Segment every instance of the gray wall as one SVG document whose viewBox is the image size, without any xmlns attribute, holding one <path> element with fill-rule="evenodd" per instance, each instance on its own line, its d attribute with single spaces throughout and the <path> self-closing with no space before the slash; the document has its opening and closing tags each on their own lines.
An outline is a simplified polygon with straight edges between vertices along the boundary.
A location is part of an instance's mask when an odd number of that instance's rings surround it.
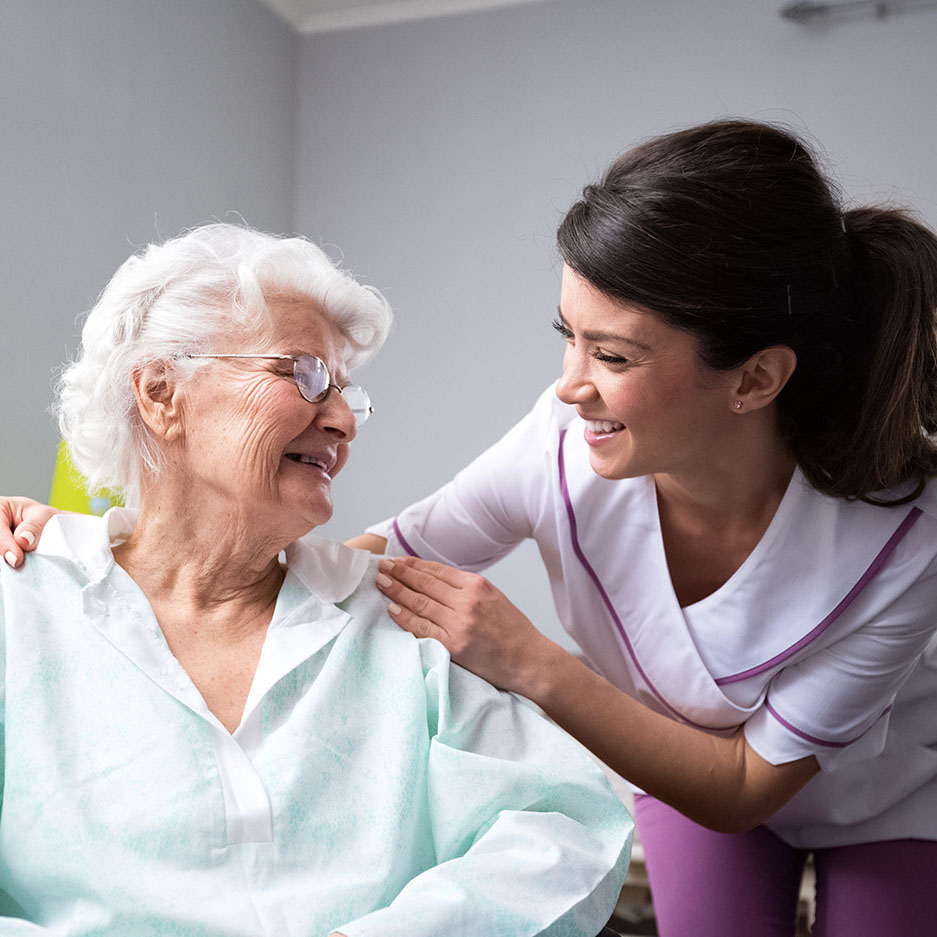
<svg viewBox="0 0 937 937">
<path fill-rule="evenodd" d="M 937 10 L 847 22 L 829 29 L 805 29 L 777 16 L 781 0 L 568 0 L 451 18 L 306 38 L 302 47 L 298 114 L 296 228 L 341 245 L 351 266 L 389 294 L 399 317 L 398 326 L 382 356 L 360 377 L 375 397 L 377 413 L 356 444 L 356 454 L 336 485 L 339 508 L 330 528 L 341 537 L 433 490 L 523 414 L 541 388 L 558 373 L 562 348 L 548 326 L 556 304 L 558 281 L 552 234 L 564 208 L 618 151 L 650 134 L 721 116 L 736 115 L 786 122 L 820 140 L 846 191 L 858 199 L 894 198 L 911 203 L 937 226 Z M 557 633 L 536 557 L 530 550 L 501 564 L 492 577 L 551 634 Z"/>
<path fill-rule="evenodd" d="M 57 433 L 48 412 L 54 370 L 78 347 L 77 317 L 88 308 L 117 265 L 137 246 L 236 209 L 259 227 L 288 231 L 292 220 L 294 89 L 299 40 L 272 12 L 250 0 L 5 0 L 0 5 L 0 203 L 0 400 L 0 490 L 48 498 Z"/>
<path fill-rule="evenodd" d="M 846 191 L 857 199 L 893 199 L 912 204 L 937 226 L 937 10 L 848 22 L 828 29 L 806 29 L 778 18 L 779 0 L 559 0 L 482 13 L 298 38 L 255 0 L 5 0 L 0 7 L 0 190 L 3 194 L 0 378 L 0 489 L 46 497 L 56 435 L 47 415 L 52 371 L 76 345 L 75 321 L 132 246 L 235 209 L 259 228 L 299 231 L 333 246 L 352 270 L 387 293 L 398 313 L 398 326 L 383 355 L 360 376 L 376 399 L 377 414 L 357 442 L 355 456 L 335 485 L 338 509 L 326 532 L 342 538 L 435 488 L 522 415 L 559 368 L 562 347 L 549 328 L 559 279 L 552 234 L 565 207 L 619 150 L 653 133 L 722 115 L 743 115 L 789 123 L 820 140 Z M 537 560 L 529 548 L 498 566 L 493 576 L 550 634 L 558 634 Z"/>
</svg>

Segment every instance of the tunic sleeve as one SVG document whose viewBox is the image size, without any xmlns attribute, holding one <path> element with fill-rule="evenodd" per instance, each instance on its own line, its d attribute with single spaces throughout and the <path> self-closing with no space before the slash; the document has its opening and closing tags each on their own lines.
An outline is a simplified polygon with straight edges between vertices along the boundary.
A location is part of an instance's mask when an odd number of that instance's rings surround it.
<svg viewBox="0 0 937 937">
<path fill-rule="evenodd" d="M 532 534 L 533 529 L 545 506 L 545 481 L 552 465 L 550 450 L 556 437 L 556 412 L 560 405 L 551 386 L 540 397 L 531 412 L 498 441 L 436 492 L 367 530 L 387 539 L 389 554 L 411 554 L 477 572 L 499 560 Z"/>
<path fill-rule="evenodd" d="M 466 937 L 574 937 L 594 937 L 612 914 L 626 872 L 633 829 L 631 818 L 593 761 L 567 736 L 513 696 L 497 691 L 470 673 L 450 663 L 445 650 L 434 641 L 422 641 L 431 740 L 427 778 L 432 834 L 438 864 L 411 880 L 390 905 L 337 929 L 349 937 L 426 937 L 450 934 Z"/>
<path fill-rule="evenodd" d="M 765 702 L 746 723 L 745 736 L 750 745 L 770 763 L 779 764 L 814 754 L 825 772 L 877 757 L 885 747 L 891 712 L 896 696 L 931 644 L 931 652 L 937 623 L 937 557 L 912 584 L 894 596 L 887 596 L 887 586 L 867 589 L 853 610 L 865 622 L 851 633 L 783 668 L 770 682 Z M 909 558 L 920 545 L 905 541 L 899 551 Z M 897 550 L 893 560 L 902 562 Z"/>
</svg>

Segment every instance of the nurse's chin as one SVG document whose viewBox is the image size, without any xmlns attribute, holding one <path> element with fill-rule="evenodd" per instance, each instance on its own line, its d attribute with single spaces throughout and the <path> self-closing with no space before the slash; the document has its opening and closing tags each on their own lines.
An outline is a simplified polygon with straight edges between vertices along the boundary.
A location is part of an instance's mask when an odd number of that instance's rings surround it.
<svg viewBox="0 0 937 937">
<path fill-rule="evenodd" d="M 628 460 L 604 455 L 594 451 L 590 451 L 589 456 L 590 469 L 597 475 L 608 480 L 617 480 L 638 477 L 649 473 Z"/>
</svg>

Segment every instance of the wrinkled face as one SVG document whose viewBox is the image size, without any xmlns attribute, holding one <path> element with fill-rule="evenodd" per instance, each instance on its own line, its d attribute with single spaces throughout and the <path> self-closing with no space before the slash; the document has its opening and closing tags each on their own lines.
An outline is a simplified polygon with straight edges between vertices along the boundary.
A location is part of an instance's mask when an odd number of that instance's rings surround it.
<svg viewBox="0 0 937 937">
<path fill-rule="evenodd" d="M 355 435 L 355 420 L 343 397 L 333 389 L 321 403 L 311 403 L 302 397 L 292 377 L 292 360 L 215 359 L 181 388 L 184 394 L 183 436 L 174 462 L 184 470 L 194 490 L 203 496 L 224 499 L 239 516 L 251 517 L 295 537 L 328 520 L 332 512 L 331 481 L 348 460 L 349 444 Z M 336 327 L 315 305 L 300 301 L 274 300 L 268 303 L 274 323 L 272 334 L 263 343 L 237 337 L 228 347 L 216 342 L 215 353 L 315 354 L 326 363 L 333 383 L 342 386 L 349 382 L 344 362 L 346 344 Z"/>
<path fill-rule="evenodd" d="M 586 424 L 584 434 L 589 447 L 591 468 L 600 476 L 612 479 L 648 475 L 694 473 L 722 457 L 721 447 L 731 420 L 731 373 L 713 372 L 699 360 L 695 338 L 646 312 L 634 310 L 600 292 L 568 267 L 564 267 L 558 326 L 567 343 L 557 395 L 562 401 L 574 405 Z"/>
</svg>

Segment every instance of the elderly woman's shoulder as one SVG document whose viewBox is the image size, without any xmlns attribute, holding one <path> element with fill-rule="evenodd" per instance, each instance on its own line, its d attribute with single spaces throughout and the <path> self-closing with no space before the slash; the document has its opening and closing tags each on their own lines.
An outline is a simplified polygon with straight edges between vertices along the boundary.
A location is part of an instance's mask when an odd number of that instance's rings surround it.
<svg viewBox="0 0 937 937">
<path fill-rule="evenodd" d="M 413 640 L 412 636 L 401 630 L 392 620 L 387 612 L 388 601 L 378 590 L 375 582 L 378 572 L 377 564 L 381 558 L 363 550 L 353 549 L 341 543 L 310 535 L 291 545 L 286 552 L 287 565 L 305 584 L 309 591 L 321 599 L 334 604 L 352 616 L 357 622 L 366 624 L 369 628 L 385 630 L 398 637 Z"/>
<path fill-rule="evenodd" d="M 380 618 L 384 617 L 389 618 L 386 614 L 388 600 L 381 594 L 376 585 L 376 577 L 378 573 L 378 562 L 382 557 L 360 551 L 353 551 L 361 556 L 363 562 L 359 561 L 361 572 L 357 584 L 339 604 L 347 609 L 352 607 L 359 611 L 368 611 L 369 617 Z"/>
<path fill-rule="evenodd" d="M 395 623 L 388 612 L 389 600 L 377 588 L 375 581 L 378 571 L 378 562 L 382 557 L 367 554 L 364 572 L 355 588 L 345 599 L 338 603 L 339 607 L 350 614 L 356 627 L 362 629 L 369 637 L 377 639 L 387 648 L 395 647 L 406 653 L 408 648 L 416 653 L 422 659 L 424 670 L 442 666 L 445 670 L 456 666 L 450 659 L 448 650 L 437 640 L 430 638 L 418 638 Z"/>
<path fill-rule="evenodd" d="M 100 517 L 69 515 L 61 518 L 53 517 L 46 526 L 35 551 L 27 554 L 22 564 L 15 569 L 0 561 L 0 628 L 4 636 L 1 640 L 5 645 L 13 631 L 30 640 L 42 623 L 74 622 L 82 618 L 84 606 L 84 591 L 92 580 L 99 579 L 107 567 L 109 558 L 105 523 Z"/>
<path fill-rule="evenodd" d="M 389 600 L 378 589 L 375 582 L 378 572 L 378 562 L 382 557 L 366 553 L 366 562 L 360 580 L 347 597 L 337 604 L 369 629 L 386 633 L 389 638 L 397 641 L 412 642 L 418 640 L 410 633 L 399 627 L 390 616 L 388 610 Z"/>
<path fill-rule="evenodd" d="M 35 551 L 27 555 L 20 568 L 13 570 L 0 563 L 4 568 L 4 587 L 30 588 L 40 584 L 55 571 L 73 571 L 83 582 L 94 567 L 107 565 L 110 558 L 106 519 L 98 516 L 65 513 L 53 516 L 44 527 Z"/>
</svg>

